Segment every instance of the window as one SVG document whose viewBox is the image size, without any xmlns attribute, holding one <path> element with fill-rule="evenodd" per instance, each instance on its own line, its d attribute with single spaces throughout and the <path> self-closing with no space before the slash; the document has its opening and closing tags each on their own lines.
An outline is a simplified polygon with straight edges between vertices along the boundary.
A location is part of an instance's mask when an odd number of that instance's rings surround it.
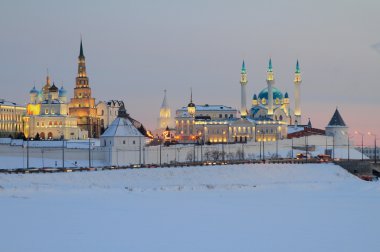
<svg viewBox="0 0 380 252">
<path fill-rule="evenodd" d="M 48 114 L 49 112 L 49 110 L 47 109 L 45 109 L 45 114 Z"/>
<path fill-rule="evenodd" d="M 124 145 L 126 143 L 124 139 L 123 142 Z"/>
<path fill-rule="evenodd" d="M 39 122 L 38 123 L 37 121 L 36 126 L 39 126 Z"/>
<path fill-rule="evenodd" d="M 135 140 L 133 140 L 133 144 L 135 144 Z"/>
<path fill-rule="evenodd" d="M 225 118 L 228 118 L 228 114 L 225 114 Z"/>
<path fill-rule="evenodd" d="M 219 118 L 222 118 L 222 114 L 219 114 Z"/>
</svg>

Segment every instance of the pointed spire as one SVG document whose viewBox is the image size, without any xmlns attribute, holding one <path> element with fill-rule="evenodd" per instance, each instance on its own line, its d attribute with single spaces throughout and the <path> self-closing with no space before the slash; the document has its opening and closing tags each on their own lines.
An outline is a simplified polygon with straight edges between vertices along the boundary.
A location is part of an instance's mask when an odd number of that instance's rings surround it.
<svg viewBox="0 0 380 252">
<path fill-rule="evenodd" d="M 299 74 L 300 72 L 299 62 L 297 58 L 296 68 L 296 72 L 294 73 Z"/>
<path fill-rule="evenodd" d="M 84 58 L 83 47 L 82 42 L 82 38 L 81 36 L 80 48 L 80 52 L 79 56 L 80 58 Z"/>
<path fill-rule="evenodd" d="M 272 66 L 272 61 L 270 57 L 268 67 L 268 72 L 272 72 L 273 71 Z"/>
<path fill-rule="evenodd" d="M 241 73 L 246 73 L 245 61 L 243 60 L 241 71 Z"/>
<path fill-rule="evenodd" d="M 337 107 L 333 115 L 333 116 L 330 121 L 328 125 L 329 126 L 346 126 L 346 125 L 338 110 L 338 109 Z"/>
<path fill-rule="evenodd" d="M 190 98 L 190 103 L 193 103 L 192 98 L 192 88 L 190 88 L 191 90 L 190 89 L 191 93 Z"/>
<path fill-rule="evenodd" d="M 166 93 L 167 95 L 167 91 L 165 88 L 164 93 L 164 97 L 161 108 L 168 108 L 169 107 L 167 103 L 167 97 Z"/>
</svg>

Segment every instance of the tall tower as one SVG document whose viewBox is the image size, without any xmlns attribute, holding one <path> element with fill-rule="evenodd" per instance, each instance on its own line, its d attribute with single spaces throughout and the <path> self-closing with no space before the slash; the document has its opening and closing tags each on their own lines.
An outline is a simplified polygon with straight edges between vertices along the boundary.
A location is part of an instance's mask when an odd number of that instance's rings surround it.
<svg viewBox="0 0 380 252">
<path fill-rule="evenodd" d="M 295 87 L 295 96 L 294 94 L 295 102 L 295 108 L 294 112 L 295 118 L 295 124 L 301 124 L 301 116 L 300 97 L 300 85 L 302 82 L 300 69 L 298 60 L 297 59 L 296 68 L 294 81 Z"/>
<path fill-rule="evenodd" d="M 191 117 L 195 117 L 196 107 L 194 103 L 193 104 L 192 95 L 192 90 L 191 88 L 190 103 L 188 105 L 188 113 Z"/>
<path fill-rule="evenodd" d="M 164 97 L 160 110 L 160 116 L 158 120 L 158 129 L 164 129 L 169 126 L 169 127 L 173 126 L 171 124 L 171 111 L 168 105 L 167 98 L 167 92 L 168 91 L 164 90 Z"/>
<path fill-rule="evenodd" d="M 240 108 L 241 117 L 246 117 L 247 115 L 246 95 L 246 86 L 248 82 L 247 77 L 247 76 L 244 59 L 243 61 L 241 71 L 240 83 L 241 85 L 241 110 Z"/>
<path fill-rule="evenodd" d="M 267 73 L 267 79 L 266 79 L 268 87 L 268 114 L 271 118 L 273 115 L 273 85 L 275 84 L 274 75 L 272 67 L 272 62 L 270 57 L 269 61 Z"/>
<path fill-rule="evenodd" d="M 76 79 L 76 84 L 74 90 L 74 98 L 72 98 L 70 102 L 69 113 L 72 116 L 77 117 L 78 126 L 82 129 L 88 131 L 88 136 L 98 138 L 100 134 L 100 130 L 95 103 L 95 98 L 92 98 L 91 91 L 89 84 L 89 78 L 87 77 L 86 68 L 85 57 L 83 51 L 82 39 L 81 41 L 80 46 L 80 52 L 78 58 L 78 71 Z"/>
</svg>

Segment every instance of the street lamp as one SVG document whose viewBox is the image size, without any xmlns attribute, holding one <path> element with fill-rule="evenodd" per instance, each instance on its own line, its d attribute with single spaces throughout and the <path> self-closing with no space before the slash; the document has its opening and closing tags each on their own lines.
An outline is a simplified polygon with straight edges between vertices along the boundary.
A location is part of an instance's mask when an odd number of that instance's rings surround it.
<svg viewBox="0 0 380 252">
<path fill-rule="evenodd" d="M 350 138 L 354 137 L 350 135 L 349 136 L 348 132 L 342 131 L 342 134 L 347 136 L 347 159 L 349 162 L 350 158 Z"/>
<path fill-rule="evenodd" d="M 361 145 L 362 159 L 361 158 L 362 162 L 364 160 L 364 156 L 363 152 L 364 154 L 364 149 L 363 142 L 364 134 L 358 131 L 355 131 L 355 134 L 361 135 Z"/>
<path fill-rule="evenodd" d="M 376 165 L 377 161 L 377 144 L 376 146 L 377 135 L 370 132 L 368 132 L 368 135 L 370 135 L 374 136 L 374 162 Z"/>
<path fill-rule="evenodd" d="M 265 133 L 264 130 L 259 130 L 256 132 L 260 134 L 261 132 L 261 137 L 260 146 L 261 148 L 261 141 L 262 143 L 262 158 L 265 162 L 265 150 L 264 141 L 264 137 Z M 260 151 L 260 160 L 261 158 L 261 149 Z"/>
</svg>

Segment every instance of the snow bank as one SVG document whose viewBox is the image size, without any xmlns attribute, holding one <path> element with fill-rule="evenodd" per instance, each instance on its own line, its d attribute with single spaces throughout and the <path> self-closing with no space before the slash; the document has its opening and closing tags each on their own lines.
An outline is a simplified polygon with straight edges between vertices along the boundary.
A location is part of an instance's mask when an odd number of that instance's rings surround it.
<svg viewBox="0 0 380 252">
<path fill-rule="evenodd" d="M 192 190 L 202 190 L 219 189 L 223 190 L 238 189 L 252 189 L 261 186 L 298 185 L 320 185 L 325 183 L 346 182 L 358 182 L 358 179 L 350 174 L 340 167 L 333 164 L 248 164 L 246 165 L 206 166 L 200 167 L 172 168 L 144 168 L 123 170 L 74 173 L 41 174 L 7 175 L 9 174 L 0 175 L 0 184 L 5 190 L 9 189 L 16 190 L 38 190 L 40 191 L 45 189 L 54 190 L 87 189 L 95 188 L 108 189 L 117 189 L 131 191 L 150 191 L 171 190 L 175 191 Z"/>
</svg>

